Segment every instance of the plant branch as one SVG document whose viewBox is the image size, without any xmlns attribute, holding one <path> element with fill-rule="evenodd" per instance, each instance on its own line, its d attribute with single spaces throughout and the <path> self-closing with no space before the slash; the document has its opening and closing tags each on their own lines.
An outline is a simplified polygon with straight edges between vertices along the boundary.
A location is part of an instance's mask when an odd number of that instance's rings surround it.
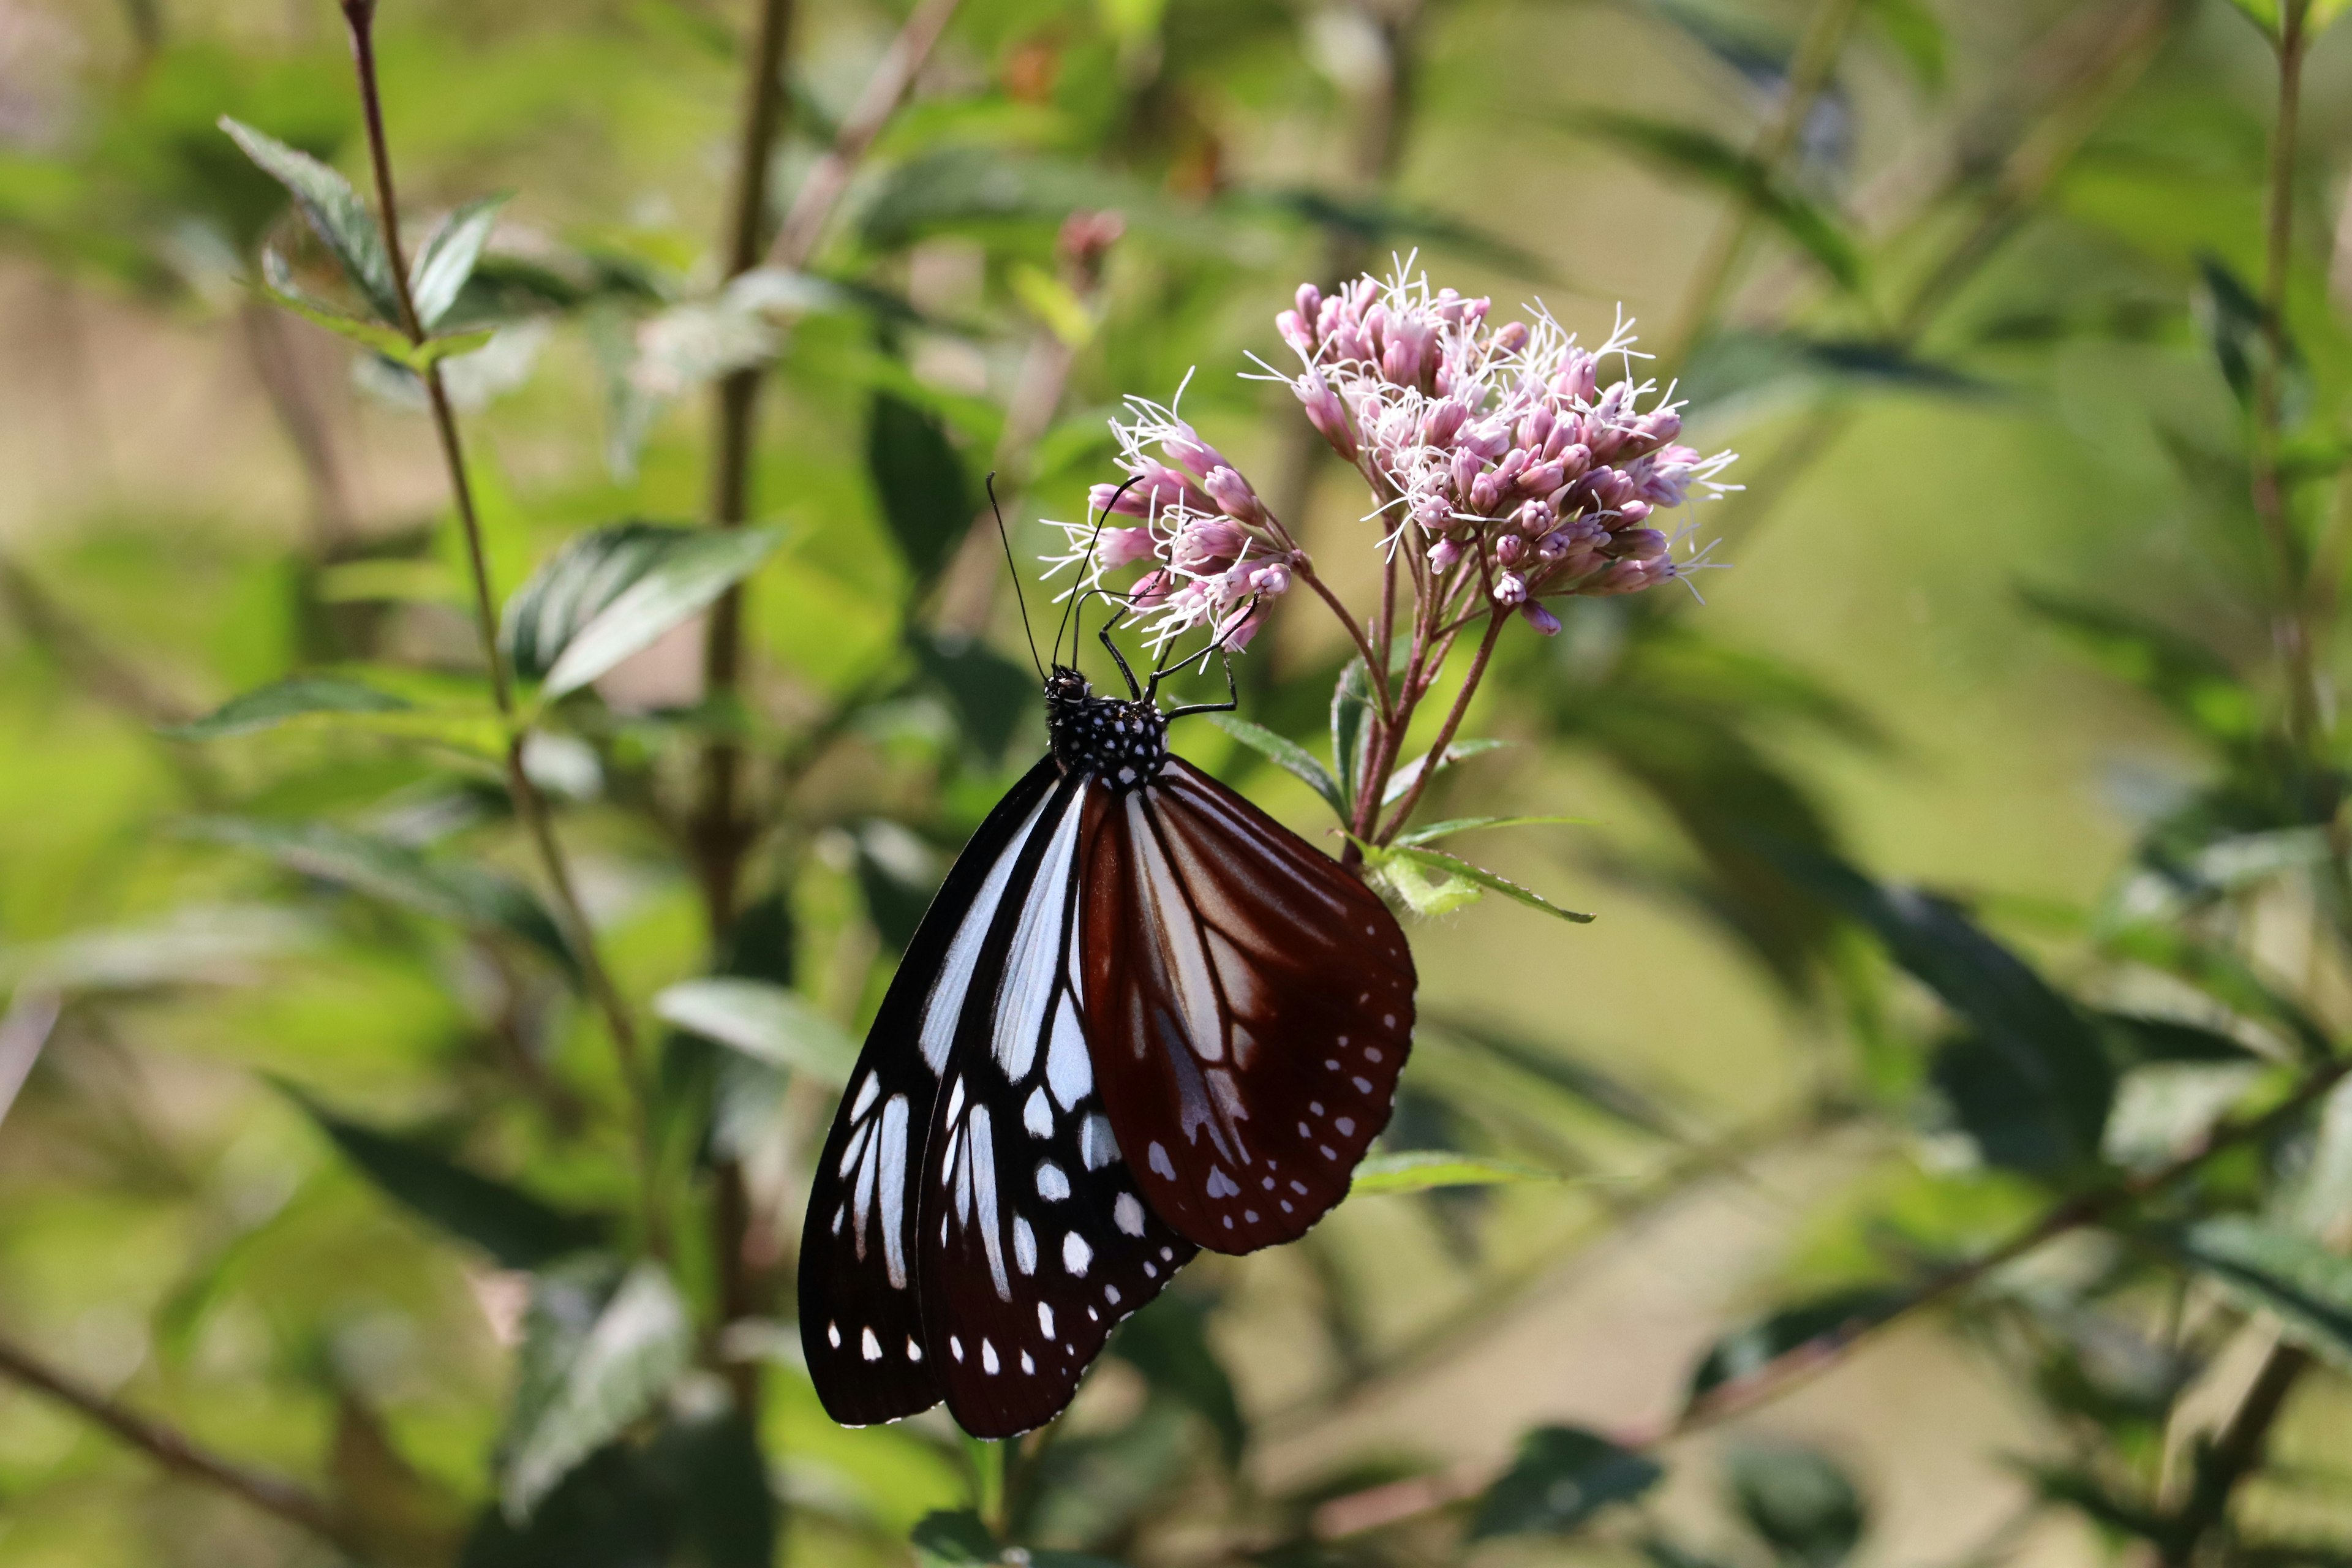
<svg viewBox="0 0 2352 1568">
<path fill-rule="evenodd" d="M 292 1480 L 249 1468 L 215 1455 L 182 1432 L 152 1416 L 138 1414 L 47 1365 L 19 1346 L 0 1338 L 0 1375 L 78 1414 L 142 1453 L 170 1473 L 234 1497 L 255 1509 L 307 1531 L 347 1552 L 358 1552 L 355 1533 L 327 1500 Z"/>
<path fill-rule="evenodd" d="M 2292 257 L 2295 164 L 2307 0 L 2281 0 L 2281 33 L 2277 40 L 2278 99 L 2270 144 L 2265 191 L 2265 265 L 2262 317 L 2267 349 L 2256 369 L 2253 401 L 2252 503 L 2277 574 L 2280 601 L 2273 618 L 2273 637 L 2287 676 L 2290 734 L 2300 749 L 2309 747 L 2319 721 L 2321 703 L 2313 643 L 2315 629 L 2307 614 L 2307 563 L 2293 526 L 2281 465 L 2284 416 L 2282 373 L 2288 348 L 2285 317 Z"/>
<path fill-rule="evenodd" d="M 1455 699 L 1428 752 L 1426 760 L 1374 841 L 1385 845 L 1408 821 L 1433 775 L 1441 769 L 1445 750 L 1454 739 L 1480 683 L 1509 615 L 1499 607 L 1489 611 L 1487 626 Z M 1373 809 L 1364 816 L 1367 822 L 1377 814 L 1379 797 L 1386 784 L 1385 771 L 1378 780 L 1367 778 L 1365 802 Z M 1393 765 L 1395 749 L 1402 743 L 1402 725 L 1395 743 L 1391 745 L 1390 762 Z"/>
<path fill-rule="evenodd" d="M 2233 1490 L 2261 1466 L 2271 1431 L 2301 1377 L 2311 1366 L 2311 1356 L 2299 1348 L 2282 1342 L 2273 1345 L 2243 1399 L 2216 1440 L 2200 1457 L 2190 1494 L 2176 1519 L 2159 1560 L 2163 1568 L 2189 1568 L 2205 1538 L 2223 1522 Z"/>
<path fill-rule="evenodd" d="M 1760 187 L 1778 180 L 1782 163 L 1793 149 L 1816 102 L 1832 77 L 1860 0 L 1817 0 L 1792 58 L 1773 114 L 1759 132 L 1748 156 Z M 1662 366 L 1681 367 L 1708 328 L 1755 230 L 1759 215 L 1758 191 L 1744 190 L 1734 197 L 1686 286 L 1674 330 L 1659 360 Z"/>
<path fill-rule="evenodd" d="M 505 772 L 509 793 L 556 896 L 556 916 L 612 1036 L 632 1108 L 647 1245 L 662 1249 L 657 1161 L 651 1095 L 635 1021 L 604 964 L 543 799 L 523 766 L 524 727 L 518 713 L 511 676 L 498 639 L 498 618 L 481 527 L 457 425 L 438 363 L 427 363 L 421 374 L 467 552 L 476 627 L 495 701 L 509 735 Z M 373 39 L 373 0 L 342 0 L 352 40 L 388 261 L 403 328 L 412 343 L 422 346 L 428 337 L 415 304 L 400 236 L 396 192 L 383 118 L 379 79 Z"/>
</svg>

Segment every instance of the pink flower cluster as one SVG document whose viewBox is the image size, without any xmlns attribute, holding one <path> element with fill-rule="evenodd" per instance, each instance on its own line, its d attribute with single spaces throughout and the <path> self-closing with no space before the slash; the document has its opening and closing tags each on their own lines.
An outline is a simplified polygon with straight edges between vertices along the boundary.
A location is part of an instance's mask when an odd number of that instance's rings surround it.
<svg viewBox="0 0 2352 1568">
<path fill-rule="evenodd" d="M 1098 523 L 1056 523 L 1070 540 L 1070 553 L 1052 559 L 1055 570 L 1076 563 L 1082 567 L 1078 590 L 1096 585 L 1105 573 L 1149 561 L 1151 568 L 1117 598 L 1149 619 L 1149 638 L 1155 650 L 1193 628 L 1205 628 L 1212 644 L 1238 651 L 1256 634 L 1270 603 L 1290 590 L 1295 553 L 1248 481 L 1172 409 L 1131 396 L 1126 419 L 1113 419 L 1126 483 L 1094 486 L 1088 510 L 1101 518 Z"/>
<path fill-rule="evenodd" d="M 1695 559 L 1677 560 L 1655 514 L 1680 505 L 1694 490 L 1723 491 L 1714 478 L 1735 458 L 1728 451 L 1706 458 L 1679 443 L 1680 406 L 1633 378 L 1633 339 L 1622 328 L 1597 350 L 1585 350 L 1540 309 L 1532 321 L 1488 325 L 1490 305 L 1402 273 L 1384 281 L 1367 276 L 1327 297 L 1308 284 L 1276 322 L 1303 367 L 1284 380 L 1333 449 L 1363 471 L 1394 521 L 1385 542 L 1392 549 L 1409 534 L 1424 552 L 1440 595 L 1470 580 L 1547 634 L 1559 626 L 1542 597 L 1633 593 L 1691 571 Z"/>
</svg>

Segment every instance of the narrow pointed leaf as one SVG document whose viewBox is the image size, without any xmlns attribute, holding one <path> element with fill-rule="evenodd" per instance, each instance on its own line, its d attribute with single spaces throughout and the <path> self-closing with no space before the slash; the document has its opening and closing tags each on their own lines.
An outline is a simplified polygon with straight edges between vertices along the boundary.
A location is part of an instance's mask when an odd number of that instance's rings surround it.
<svg viewBox="0 0 2352 1568">
<path fill-rule="evenodd" d="M 411 295 L 420 321 L 427 331 L 437 325 L 457 300 L 472 275 L 496 224 L 497 213 L 509 198 L 502 195 L 479 199 L 453 212 L 431 236 L 415 258 L 411 271 Z"/>
<path fill-rule="evenodd" d="M 555 697 L 586 685 L 704 608 L 758 567 L 782 540 L 774 529 L 697 530 L 630 521 L 593 531 L 571 541 L 511 597 L 505 613 L 502 635 L 519 675 L 541 680 L 546 696 Z"/>
<path fill-rule="evenodd" d="M 662 1268 L 648 1261 L 631 1270 L 575 1345 L 549 1347 L 547 1388 L 525 1420 L 510 1432 L 500 1496 L 506 1517 L 519 1524 L 572 1468 L 652 1412 L 670 1385 L 692 1363 L 694 1331 L 686 1305 Z"/>
<path fill-rule="evenodd" d="M 293 720 L 325 714 L 385 713 L 414 710 L 408 700 L 345 677 L 301 675 L 234 697 L 209 715 L 161 731 L 169 738 L 190 741 L 208 741 L 265 731 Z"/>
<path fill-rule="evenodd" d="M 1505 896 L 1523 905 L 1575 923 L 1590 923 L 1595 917 L 1589 913 L 1570 910 L 1555 904 L 1528 888 L 1445 852 L 1411 846 L 1392 846 L 1385 852 L 1391 857 L 1450 874 Z"/>
<path fill-rule="evenodd" d="M 2273 1313 L 2288 1339 L 2345 1370 L 2352 1370 L 2352 1260 L 2335 1253 L 2313 1237 L 2247 1216 L 2231 1215 L 2206 1220 L 2172 1237 L 2173 1247 L 2245 1309 Z"/>
<path fill-rule="evenodd" d="M 1356 801 L 1372 712 L 1372 700 L 1367 666 L 1361 657 L 1347 662 L 1335 685 L 1330 704 L 1329 721 L 1335 774 L 1342 800 Z"/>
<path fill-rule="evenodd" d="M 1867 1510 L 1861 1495 L 1843 1468 L 1827 1456 L 1806 1447 L 1777 1445 L 1734 1449 L 1725 1466 L 1733 1502 L 1752 1531 L 1773 1548 L 1780 1562 L 1789 1568 L 1836 1568 L 1852 1555 L 1867 1525 Z"/>
<path fill-rule="evenodd" d="M 1561 1181 L 1560 1173 L 1528 1164 L 1443 1150 L 1414 1150 L 1370 1156 L 1359 1163 L 1350 1184 L 1350 1194 L 1412 1193 L 1442 1188 Z"/>
<path fill-rule="evenodd" d="M 887 392 L 876 395 L 870 411 L 867 433 L 867 467 L 885 522 L 909 572 L 918 594 L 946 566 L 971 524 L 977 510 L 962 459 L 948 435 L 944 423 L 929 411 Z"/>
<path fill-rule="evenodd" d="M 653 1001 L 654 1013 L 666 1022 L 767 1063 L 807 1074 L 820 1083 L 835 1087 L 847 1084 L 856 1059 L 857 1043 L 838 1025 L 795 993 L 780 985 L 752 979 L 713 977 L 680 983 L 659 993 Z"/>
<path fill-rule="evenodd" d="M 1394 841 L 1395 845 L 1408 847 L 1424 845 L 1441 837 L 1462 832 L 1543 825 L 1589 825 L 1591 819 L 1567 816 L 1486 816 L 1450 819 L 1402 834 Z"/>
<path fill-rule="evenodd" d="M 400 319 L 393 271 L 376 218 L 341 174 L 302 152 L 225 116 L 218 124 L 257 165 L 285 186 L 311 228 L 340 261 L 351 281 L 383 322 L 395 324 Z"/>
<path fill-rule="evenodd" d="M 1851 235 L 1834 217 L 1792 189 L 1749 156 L 1706 130 L 1630 113 L 1579 113 L 1571 127 L 1581 132 L 1604 136 L 1668 169 L 1736 193 L 1816 261 L 1839 285 L 1851 289 L 1860 285 L 1863 268 L 1862 256 Z"/>
<path fill-rule="evenodd" d="M 1238 741 L 1287 770 L 1317 790 L 1343 824 L 1349 820 L 1348 805 L 1339 784 L 1323 764 L 1303 747 L 1265 727 L 1229 713 L 1209 714 L 1211 721 Z"/>
<path fill-rule="evenodd" d="M 1664 1471 L 1657 1463 L 1587 1429 L 1567 1426 L 1540 1426 L 1524 1435 L 1513 1465 L 1480 1498 L 1469 1531 L 1472 1541 L 1511 1534 L 1559 1534 L 1575 1531 L 1603 1508 L 1639 1498 L 1663 1479 Z"/>
</svg>

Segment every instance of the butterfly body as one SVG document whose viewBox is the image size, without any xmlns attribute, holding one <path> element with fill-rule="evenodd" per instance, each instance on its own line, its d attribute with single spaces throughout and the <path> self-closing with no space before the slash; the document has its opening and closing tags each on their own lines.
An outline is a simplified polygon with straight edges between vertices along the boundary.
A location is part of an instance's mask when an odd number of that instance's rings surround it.
<svg viewBox="0 0 2352 1568">
<path fill-rule="evenodd" d="M 992 812 L 950 873 L 887 992 L 820 1160 L 803 1236 L 799 1301 L 811 1378 L 829 1413 L 848 1426 L 896 1419 L 944 1399 L 967 1432 L 1003 1437 L 1058 1414 L 1116 1324 L 1156 1294 L 1201 1246 L 1237 1253 L 1295 1238 L 1344 1196 L 1355 1163 L 1385 1122 L 1412 1032 L 1414 973 L 1402 931 L 1380 900 L 1335 862 L 1167 750 L 1168 718 L 1141 692 L 1131 701 L 1097 696 L 1076 671 L 1057 667 L 1045 683 L 1051 749 Z"/>
</svg>

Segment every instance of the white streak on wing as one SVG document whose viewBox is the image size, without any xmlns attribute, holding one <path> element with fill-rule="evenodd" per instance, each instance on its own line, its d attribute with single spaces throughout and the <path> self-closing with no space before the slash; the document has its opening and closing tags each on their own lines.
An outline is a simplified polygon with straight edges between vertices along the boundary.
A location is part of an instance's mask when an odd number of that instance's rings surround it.
<svg viewBox="0 0 2352 1568">
<path fill-rule="evenodd" d="M 868 1122 L 858 1125 L 843 1153 L 837 1168 L 837 1174 L 845 1179 L 858 1163 L 872 1130 L 872 1124 Z"/>
<path fill-rule="evenodd" d="M 1037 1252 L 1034 1230 L 1025 1219 L 1016 1215 L 1013 1222 L 1013 1234 L 1016 1266 L 1024 1276 L 1034 1274 L 1035 1270 Z"/>
<path fill-rule="evenodd" d="M 861 1120 L 869 1110 L 879 1091 L 878 1078 L 874 1072 L 869 1071 L 859 1089 L 851 1111 L 852 1121 Z"/>
<path fill-rule="evenodd" d="M 969 1225 L 971 1206 L 971 1158 L 970 1152 L 970 1144 L 967 1140 L 964 1151 L 956 1166 L 955 1217 L 957 1226 Z"/>
<path fill-rule="evenodd" d="M 939 974 L 924 1005 L 919 1036 L 922 1056 L 935 1075 L 944 1075 L 962 1007 L 984 939 L 1021 853 L 1046 803 L 1041 800 L 1000 853 L 950 942 Z"/>
<path fill-rule="evenodd" d="M 907 1286 L 905 1217 L 908 1102 L 905 1095 L 893 1095 L 885 1104 L 880 1120 L 880 1201 L 884 1250 L 887 1271 L 892 1289 L 904 1289 Z"/>
<path fill-rule="evenodd" d="M 1066 997 L 1055 1012 L 1046 1064 L 1046 1078 L 1054 1097 L 1066 1111 L 1091 1092 L 1093 1085 L 1090 1062 L 1074 996 Z M 1071 970 L 1075 990 L 1076 963 Z"/>
<path fill-rule="evenodd" d="M 970 1136 L 968 1148 L 977 1219 L 995 1289 L 1001 1299 L 1009 1302 L 1013 1298 L 1003 1256 L 1002 1233 L 999 1226 L 991 1116 L 987 1105 L 975 1104 L 969 1114 Z"/>
<path fill-rule="evenodd" d="M 869 1143 L 858 1171 L 853 1203 L 853 1218 L 856 1256 L 862 1260 L 866 1255 L 866 1227 L 876 1190 L 877 1151 L 876 1145 Z"/>
<path fill-rule="evenodd" d="M 1171 969 L 1191 1048 L 1203 1060 L 1221 1060 L 1225 1053 L 1221 1014 L 1199 928 L 1185 900 L 1175 873 L 1163 854 L 1138 794 L 1127 798 L 1130 839 L 1138 854 L 1139 882 L 1147 908 L 1147 922 L 1160 938 L 1160 945 Z"/>
<path fill-rule="evenodd" d="M 1064 913 L 1070 890 L 1071 868 L 1085 805 L 1085 791 L 1073 791 L 1039 868 L 1032 894 L 1021 913 L 999 988 L 992 1035 L 996 1059 L 1010 1082 L 1021 1083 L 1032 1069 L 1048 1011 L 1056 994 Z"/>
<path fill-rule="evenodd" d="M 1089 1113 L 1081 1124 L 1078 1143 L 1082 1162 L 1088 1171 L 1098 1170 L 1118 1158 L 1118 1152 L 1109 1121 L 1099 1113 Z"/>
</svg>

